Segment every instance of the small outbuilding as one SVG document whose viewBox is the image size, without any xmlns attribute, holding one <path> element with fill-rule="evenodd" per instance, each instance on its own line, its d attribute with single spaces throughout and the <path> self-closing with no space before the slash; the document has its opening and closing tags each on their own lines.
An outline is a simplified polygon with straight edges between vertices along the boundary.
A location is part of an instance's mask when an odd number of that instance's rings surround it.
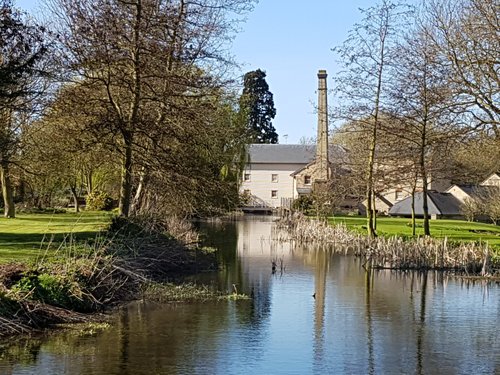
<svg viewBox="0 0 500 375">
<path fill-rule="evenodd" d="M 428 211 L 432 219 L 443 218 L 451 218 L 456 219 L 463 218 L 461 210 L 461 201 L 450 193 L 446 193 L 434 191 L 430 191 L 427 193 Z M 389 211 L 389 215 L 394 216 L 411 217 L 412 213 L 411 205 L 412 203 L 412 197 L 410 196 L 394 204 Z M 423 206 L 424 192 L 419 192 L 415 194 L 415 215 L 418 217 L 423 217 Z"/>
</svg>

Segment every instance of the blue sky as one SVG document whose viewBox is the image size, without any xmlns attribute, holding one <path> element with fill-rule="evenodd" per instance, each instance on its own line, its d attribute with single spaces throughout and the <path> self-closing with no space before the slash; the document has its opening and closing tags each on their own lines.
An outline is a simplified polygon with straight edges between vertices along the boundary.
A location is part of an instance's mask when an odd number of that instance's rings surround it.
<svg viewBox="0 0 500 375">
<path fill-rule="evenodd" d="M 316 103 L 317 71 L 325 68 L 329 73 L 328 86 L 332 89 L 332 78 L 338 70 L 336 58 L 331 49 L 346 39 L 348 31 L 361 17 L 359 8 L 365 8 L 374 4 L 375 0 L 260 0 L 252 13 L 248 15 L 246 23 L 241 25 L 241 31 L 235 38 L 232 49 L 237 61 L 242 64 L 241 74 L 259 68 L 267 72 L 267 81 L 274 96 L 277 113 L 273 123 L 277 130 L 280 143 L 298 143 L 301 137 L 314 137 L 316 133 L 316 117 L 314 109 Z M 37 9 L 42 0 L 17 0 L 16 5 L 36 16 Z M 329 98 L 331 104 L 331 94 Z"/>
</svg>

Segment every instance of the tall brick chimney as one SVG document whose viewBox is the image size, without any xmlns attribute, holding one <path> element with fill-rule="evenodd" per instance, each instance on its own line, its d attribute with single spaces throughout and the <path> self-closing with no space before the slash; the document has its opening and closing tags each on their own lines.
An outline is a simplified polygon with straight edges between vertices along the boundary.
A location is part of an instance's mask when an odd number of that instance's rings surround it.
<svg viewBox="0 0 500 375">
<path fill-rule="evenodd" d="M 327 74 L 326 70 L 318 70 L 318 111 L 317 144 L 316 162 L 318 167 L 317 172 L 317 179 L 320 180 L 327 181 L 329 177 L 329 171 L 328 164 L 329 166 L 328 153 L 328 116 L 327 93 Z"/>
</svg>

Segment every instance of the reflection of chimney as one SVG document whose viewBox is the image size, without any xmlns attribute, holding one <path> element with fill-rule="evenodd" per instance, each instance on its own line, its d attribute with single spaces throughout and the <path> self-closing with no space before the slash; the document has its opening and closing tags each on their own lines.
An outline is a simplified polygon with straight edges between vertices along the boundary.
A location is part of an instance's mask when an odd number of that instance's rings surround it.
<svg viewBox="0 0 500 375">
<path fill-rule="evenodd" d="M 318 166 L 317 175 L 317 179 L 325 181 L 328 180 L 328 119 L 327 96 L 327 75 L 326 70 L 319 70 L 318 75 L 318 113 L 317 146 L 316 161 Z"/>
</svg>

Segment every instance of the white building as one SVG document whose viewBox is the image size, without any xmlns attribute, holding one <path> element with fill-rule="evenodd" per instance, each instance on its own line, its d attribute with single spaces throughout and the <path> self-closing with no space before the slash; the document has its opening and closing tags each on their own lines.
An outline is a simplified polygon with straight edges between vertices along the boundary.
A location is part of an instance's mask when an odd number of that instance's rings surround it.
<svg viewBox="0 0 500 375">
<path fill-rule="evenodd" d="M 500 188 L 500 173 L 494 173 L 491 175 L 478 185 L 454 185 L 449 188 L 446 192 L 453 195 L 462 202 L 486 195 L 494 189 Z"/>
<path fill-rule="evenodd" d="M 313 185 L 328 181 L 331 175 L 331 167 L 330 160 L 334 159 L 335 150 L 340 149 L 328 144 L 327 82 L 327 72 L 321 69 L 318 73 L 318 128 L 317 145 L 290 145 L 268 144 L 255 144 L 249 145 L 248 154 L 248 161 L 244 171 L 240 191 L 247 198 L 246 207 L 269 208 L 288 207 L 291 201 L 301 194 L 308 194 L 312 191 Z"/>
<path fill-rule="evenodd" d="M 246 205 L 256 207 L 265 207 L 274 208 L 282 206 L 285 200 L 297 198 L 297 192 L 294 188 L 294 179 L 292 175 L 294 172 L 304 167 L 314 159 L 316 146 L 310 145 L 288 145 L 266 144 L 251 144 L 248 151 L 249 159 L 243 174 L 243 179 L 240 190 L 244 194 L 252 198 Z"/>
<path fill-rule="evenodd" d="M 311 193 L 313 185 L 317 178 L 310 166 L 314 165 L 317 145 L 306 145 L 250 144 L 248 151 L 248 161 L 243 173 L 243 178 L 239 192 L 250 198 L 246 205 L 250 207 L 263 208 L 276 208 L 289 205 L 290 200 L 296 199 L 299 195 Z M 339 160 L 345 151 L 337 146 L 329 145 L 329 159 Z"/>
</svg>

